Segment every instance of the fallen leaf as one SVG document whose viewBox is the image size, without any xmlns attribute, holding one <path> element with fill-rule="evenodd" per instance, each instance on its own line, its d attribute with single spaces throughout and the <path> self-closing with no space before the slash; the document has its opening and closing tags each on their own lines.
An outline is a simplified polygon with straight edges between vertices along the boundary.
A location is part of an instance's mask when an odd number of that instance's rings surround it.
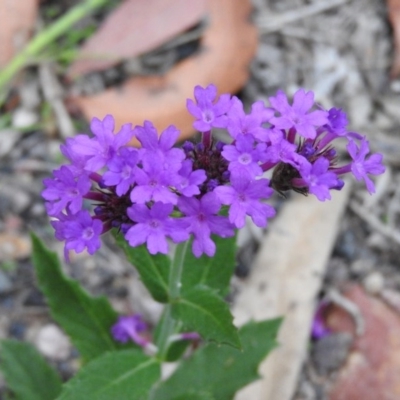
<svg viewBox="0 0 400 400">
<path fill-rule="evenodd" d="M 220 93 L 233 93 L 241 88 L 248 78 L 250 62 L 254 55 L 257 47 L 257 30 L 249 21 L 251 6 L 250 0 L 208 0 L 209 25 L 202 36 L 201 51 L 177 64 L 163 76 L 141 77 L 135 77 L 128 80 L 120 87 L 112 88 L 93 96 L 83 96 L 71 98 L 72 102 L 78 105 L 88 120 L 95 116 L 101 118 L 108 114 L 112 114 L 116 120 L 116 124 L 120 126 L 125 123 L 142 124 L 144 120 L 151 120 L 159 131 L 174 123 L 181 131 L 181 140 L 193 134 L 193 117 L 186 111 L 186 98 L 193 98 L 193 90 L 196 85 L 206 86 L 212 82 L 216 85 Z"/>
<path fill-rule="evenodd" d="M 393 30 L 394 52 L 394 56 L 393 60 L 390 74 L 391 78 L 396 78 L 400 73 L 400 0 L 387 0 L 387 4 L 388 12 L 389 19 L 392 25 Z"/>
<path fill-rule="evenodd" d="M 33 31 L 35 22 L 37 17 L 38 7 L 38 0 L 0 0 L 0 14 L 1 18 L 0 29 L 0 67 L 4 67 L 13 57 L 16 53 L 22 49 L 27 42 L 30 36 Z"/>
<path fill-rule="evenodd" d="M 69 77 L 75 77 L 89 72 L 107 69 L 124 59 L 131 58 L 156 48 L 178 34 L 193 26 L 202 19 L 206 11 L 206 0 L 126 0 L 109 15 L 97 31 L 85 42 L 78 55 L 78 59 L 70 66 Z"/>
<path fill-rule="evenodd" d="M 354 337 L 353 346 L 346 363 L 339 371 L 337 379 L 329 395 L 329 400 L 398 400 L 400 396 L 400 383 L 399 379 L 400 373 L 400 317 L 378 298 L 367 295 L 359 285 L 353 285 L 345 293 L 345 297 L 352 301 L 358 306 L 365 323 L 365 333 L 356 337 L 354 324 L 349 314 L 338 306 L 333 306 L 327 316 L 327 324 L 334 332 L 350 332 Z"/>
</svg>

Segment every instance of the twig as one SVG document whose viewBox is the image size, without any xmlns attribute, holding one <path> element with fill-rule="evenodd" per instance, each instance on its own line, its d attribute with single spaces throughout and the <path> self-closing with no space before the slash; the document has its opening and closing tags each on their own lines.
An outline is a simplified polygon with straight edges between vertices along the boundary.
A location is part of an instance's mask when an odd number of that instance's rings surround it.
<svg viewBox="0 0 400 400">
<path fill-rule="evenodd" d="M 389 203 L 387 210 L 388 225 L 389 225 L 393 230 L 396 225 L 396 214 L 398 214 L 400 210 L 400 179 L 397 179 L 396 186 L 396 188 L 393 196 Z"/>
<path fill-rule="evenodd" d="M 60 133 L 63 138 L 67 138 L 73 136 L 75 132 L 75 129 L 68 112 L 62 100 L 63 94 L 63 90 L 55 75 L 51 69 L 51 65 L 48 63 L 43 63 L 39 68 L 39 74 L 40 82 L 45 98 L 50 105 L 55 115 Z"/>
<path fill-rule="evenodd" d="M 262 33 L 277 31 L 283 27 L 287 24 L 297 21 L 304 18 L 309 17 L 327 10 L 341 5 L 349 1 L 347 0 L 326 0 L 315 3 L 299 8 L 291 10 L 287 12 L 278 14 L 274 13 L 273 15 L 263 16 L 256 21 L 257 26 L 258 26 Z"/>
<path fill-rule="evenodd" d="M 350 209 L 362 219 L 366 222 L 374 229 L 383 235 L 393 240 L 398 244 L 400 244 L 400 232 L 397 231 L 388 226 L 383 224 L 375 215 L 371 214 L 371 211 L 354 201 L 350 202 Z"/>
<path fill-rule="evenodd" d="M 354 321 L 356 329 L 355 328 L 357 336 L 361 336 L 365 331 L 365 325 L 364 320 L 358 307 L 355 303 L 342 295 L 341 293 L 334 289 L 330 289 L 326 297 L 332 302 L 346 311 L 350 314 Z"/>
</svg>

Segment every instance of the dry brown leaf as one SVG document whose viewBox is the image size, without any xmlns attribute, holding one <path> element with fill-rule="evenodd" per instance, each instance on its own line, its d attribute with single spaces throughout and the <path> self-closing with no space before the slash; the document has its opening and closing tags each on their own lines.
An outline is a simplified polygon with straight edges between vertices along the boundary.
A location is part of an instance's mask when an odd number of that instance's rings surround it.
<svg viewBox="0 0 400 400">
<path fill-rule="evenodd" d="M 255 27 L 249 23 L 249 14 L 251 10 L 251 0 L 208 0 L 208 10 L 210 24 L 203 35 L 200 52 L 178 64 L 162 77 L 136 77 L 128 80 L 121 87 L 109 89 L 99 94 L 92 96 L 82 96 L 71 99 L 83 112 L 88 120 L 95 116 L 101 118 L 108 114 L 112 114 L 115 118 L 118 127 L 127 122 L 135 124 L 142 124 L 144 120 L 151 120 L 159 131 L 172 124 L 176 125 L 181 131 L 181 139 L 186 138 L 193 133 L 192 123 L 193 119 L 186 109 L 186 98 L 193 98 L 193 90 L 195 85 L 205 86 L 213 82 L 221 92 L 234 92 L 240 89 L 248 78 L 249 71 L 248 66 L 255 53 L 257 46 L 257 32 Z"/>
<path fill-rule="evenodd" d="M 131 58 L 156 48 L 178 34 L 193 26 L 203 18 L 206 12 L 206 0 L 126 0 L 108 16 L 95 34 L 86 41 L 79 53 L 78 58 L 70 67 L 69 76 L 74 77 L 90 72 L 107 69 L 124 59 Z"/>
<path fill-rule="evenodd" d="M 389 18 L 393 28 L 393 32 L 394 38 L 393 36 L 394 46 L 394 56 L 393 60 L 390 74 L 392 78 L 397 77 L 400 73 L 400 0 L 387 0 L 387 6 L 388 10 Z"/>
<path fill-rule="evenodd" d="M 353 348 L 343 368 L 339 371 L 337 380 L 331 391 L 329 400 L 400 400 L 400 386 L 399 382 L 400 370 L 400 317 L 379 299 L 367 295 L 360 286 L 354 285 L 346 291 L 345 296 L 357 305 L 364 320 L 365 332 L 362 336 L 354 336 Z M 354 324 L 350 316 L 340 307 L 334 306 L 327 316 L 327 325 L 335 331 L 354 333 Z"/>
<path fill-rule="evenodd" d="M 18 51 L 22 49 L 33 31 L 35 22 L 37 17 L 38 7 L 38 0 L 0 0 L 0 15 L 1 19 L 0 24 L 0 67 L 4 67 Z"/>
</svg>

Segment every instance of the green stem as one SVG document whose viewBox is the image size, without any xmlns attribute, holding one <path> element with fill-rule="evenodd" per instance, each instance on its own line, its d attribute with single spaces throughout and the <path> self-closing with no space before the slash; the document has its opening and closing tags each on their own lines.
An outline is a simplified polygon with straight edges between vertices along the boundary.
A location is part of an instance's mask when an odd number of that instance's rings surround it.
<svg viewBox="0 0 400 400">
<path fill-rule="evenodd" d="M 21 52 L 20 51 L 0 73 L 0 90 L 2 90 L 12 77 L 25 65 L 29 62 L 32 57 L 36 56 L 48 45 L 71 28 L 75 23 L 99 7 L 107 3 L 108 0 L 87 0 L 83 3 L 79 4 L 57 20 L 51 25 L 36 35 Z"/>
<path fill-rule="evenodd" d="M 186 252 L 189 247 L 189 241 L 187 241 L 178 245 L 173 259 L 171 264 L 171 268 L 169 278 L 169 285 L 170 303 L 173 303 L 178 297 L 179 299 L 181 284 L 181 278 Z M 175 333 L 178 327 L 178 322 L 172 318 L 172 305 L 169 304 L 165 307 L 160 329 L 160 334 L 157 341 L 157 345 L 159 349 L 159 353 L 158 354 L 161 359 L 164 359 L 169 347 L 169 337 Z"/>
<path fill-rule="evenodd" d="M 185 257 L 189 246 L 189 241 L 185 241 L 177 246 L 172 264 L 172 267 L 170 272 L 169 283 L 169 290 L 171 299 L 175 299 L 179 297 L 180 293 L 181 283 L 181 278 L 184 262 Z"/>
</svg>

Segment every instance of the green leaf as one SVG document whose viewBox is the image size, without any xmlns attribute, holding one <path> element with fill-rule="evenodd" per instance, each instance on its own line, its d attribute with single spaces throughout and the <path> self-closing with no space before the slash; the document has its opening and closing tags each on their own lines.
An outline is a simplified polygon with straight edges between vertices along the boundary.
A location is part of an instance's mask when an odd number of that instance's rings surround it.
<svg viewBox="0 0 400 400">
<path fill-rule="evenodd" d="M 194 286 L 199 285 L 204 285 L 217 290 L 223 297 L 228 293 L 230 280 L 233 274 L 236 262 L 235 260 L 236 248 L 236 236 L 229 238 L 224 238 L 214 235 L 212 238 L 216 244 L 216 252 L 213 258 L 204 255 L 197 259 L 191 251 L 187 251 L 185 256 L 181 282 L 182 282 L 181 292 L 189 290 Z"/>
<path fill-rule="evenodd" d="M 184 330 L 192 330 L 198 332 L 204 339 L 220 343 L 224 343 L 239 348 L 241 347 L 239 338 L 236 327 L 233 324 L 233 319 L 228 306 L 229 305 L 210 289 L 206 287 L 195 287 L 190 291 L 183 293 L 181 297 L 177 299 L 176 303 L 172 303 L 172 316 L 177 320 L 182 322 Z"/>
<path fill-rule="evenodd" d="M 1 357 L 2 361 L 0 366 L 9 387 L 15 395 L 17 400 L 53 400 L 58 396 L 61 391 L 61 379 L 55 371 L 44 359 L 35 348 L 29 343 L 12 340 L 3 340 L 1 343 Z"/>
<path fill-rule="evenodd" d="M 138 350 L 124 350 L 110 353 L 103 355 L 89 363 L 78 372 L 65 386 L 61 396 L 56 400 L 108 400 L 124 399 L 147 400 L 149 392 L 154 383 L 160 379 L 160 365 L 156 359 L 148 357 Z"/>
<path fill-rule="evenodd" d="M 112 338 L 110 332 L 110 327 L 116 322 L 118 315 L 111 307 L 107 299 L 103 297 L 93 298 L 84 291 L 77 282 L 65 276 L 61 269 L 60 263 L 56 254 L 48 250 L 38 238 L 32 234 L 33 250 L 33 259 L 39 286 L 46 297 L 53 319 L 63 327 L 82 356 L 87 361 L 98 356 L 107 351 L 111 351 L 120 348 Z"/>
<path fill-rule="evenodd" d="M 215 400 L 211 393 L 207 392 L 202 392 L 188 391 L 183 394 L 184 395 L 179 395 L 178 397 L 174 397 L 173 400 Z"/>
<path fill-rule="evenodd" d="M 231 400 L 238 390 L 259 378 L 257 371 L 258 365 L 277 344 L 275 339 L 282 319 L 275 319 L 256 323 L 251 322 L 242 327 L 239 332 L 243 350 L 239 351 L 231 347 L 226 346 L 220 347 L 215 344 L 211 343 L 198 350 L 191 358 L 182 362 L 174 374 L 168 379 L 158 385 L 151 400 L 174 400 L 185 394 L 188 386 L 192 392 L 210 392 L 216 400 Z"/>
<path fill-rule="evenodd" d="M 163 303 L 168 302 L 169 296 L 169 289 L 168 285 L 171 261 L 168 256 L 161 254 L 151 255 L 148 251 L 146 246 L 144 245 L 134 248 L 130 246 L 121 234 L 115 234 L 117 243 L 124 251 L 130 263 L 137 269 L 144 284 L 155 300 Z"/>
<path fill-rule="evenodd" d="M 191 344 L 191 340 L 181 340 L 171 343 L 169 346 L 167 352 L 165 356 L 165 361 L 167 362 L 171 362 L 176 361 L 181 358 L 184 353 L 189 345 Z"/>
</svg>

